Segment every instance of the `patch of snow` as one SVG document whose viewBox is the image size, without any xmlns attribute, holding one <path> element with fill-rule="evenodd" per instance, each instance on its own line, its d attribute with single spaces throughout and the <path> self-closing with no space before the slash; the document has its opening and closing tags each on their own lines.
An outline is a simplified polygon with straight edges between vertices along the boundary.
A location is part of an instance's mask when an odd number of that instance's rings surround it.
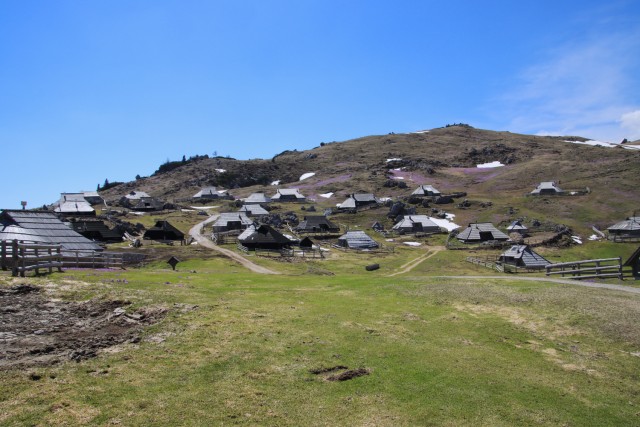
<svg viewBox="0 0 640 427">
<path fill-rule="evenodd" d="M 390 197 L 383 197 L 379 198 L 380 201 L 384 203 L 385 202 L 392 200 L 392 198 Z"/>
<path fill-rule="evenodd" d="M 393 179 L 403 180 L 405 179 L 404 177 L 394 176 Z"/>
<path fill-rule="evenodd" d="M 215 171 L 220 173 L 224 173 L 227 171 L 224 169 L 215 169 Z"/>
<path fill-rule="evenodd" d="M 183 209 L 185 208 L 181 209 L 181 212 L 195 212 L 195 210 L 193 209 Z"/>
<path fill-rule="evenodd" d="M 270 184 L 273 186 L 281 185 L 280 184 L 280 180 L 275 180 L 277 181 L 274 181 Z"/>
<path fill-rule="evenodd" d="M 606 148 L 614 148 L 621 147 L 627 149 L 636 150 L 640 150 L 639 146 L 628 145 L 624 144 L 606 142 L 602 141 L 594 140 L 582 141 L 566 140 L 564 141 L 576 144 L 595 146 L 598 146 Z"/>
<path fill-rule="evenodd" d="M 144 212 L 128 212 L 135 215 L 142 216 L 144 215 Z"/>
<path fill-rule="evenodd" d="M 328 192 L 330 193 L 319 194 L 320 197 L 326 198 L 330 198 L 335 194 L 332 192 Z"/>
<path fill-rule="evenodd" d="M 409 241 L 410 242 L 403 242 L 404 244 L 409 246 L 416 247 L 421 246 L 421 243 L 417 242 L 413 242 Z"/>
<path fill-rule="evenodd" d="M 505 166 L 504 164 L 503 164 L 499 161 L 494 161 L 489 163 L 479 164 L 478 163 L 477 168 L 493 168 Z"/>
<path fill-rule="evenodd" d="M 411 132 L 414 134 L 420 134 L 429 133 L 429 130 L 421 130 L 423 131 L 419 131 Z"/>
<path fill-rule="evenodd" d="M 450 232 L 458 228 L 460 228 L 460 226 L 452 222 L 447 219 L 443 219 L 431 217 L 429 217 L 430 220 L 440 227 L 445 229 Z"/>
<path fill-rule="evenodd" d="M 576 243 L 578 244 L 582 244 L 583 243 L 581 238 L 578 236 L 571 236 L 572 240 Z"/>
<path fill-rule="evenodd" d="M 203 210 L 219 208 L 221 206 L 190 206 L 191 209 L 199 210 Z"/>
<path fill-rule="evenodd" d="M 388 242 L 392 242 L 395 240 L 391 238 L 388 239 L 384 239 Z"/>
<path fill-rule="evenodd" d="M 386 159 L 386 161 L 387 163 L 397 161 L 402 161 L 402 159 L 400 158 L 388 158 L 390 159 Z"/>
<path fill-rule="evenodd" d="M 589 236 L 588 240 L 593 241 L 599 240 L 601 238 L 597 235 L 593 234 L 594 235 Z"/>
<path fill-rule="evenodd" d="M 310 173 L 306 173 L 300 176 L 299 181 L 302 181 L 311 177 L 315 175 L 315 173 L 313 172 L 308 172 Z"/>
<path fill-rule="evenodd" d="M 402 168 L 398 168 L 392 169 L 395 171 L 400 171 L 404 170 L 404 167 L 400 167 Z"/>
<path fill-rule="evenodd" d="M 336 206 L 338 208 L 340 208 L 342 203 L 337 203 Z"/>
<path fill-rule="evenodd" d="M 449 220 L 453 220 L 454 219 L 456 215 L 454 214 L 449 213 L 445 213 L 445 219 Z"/>
</svg>

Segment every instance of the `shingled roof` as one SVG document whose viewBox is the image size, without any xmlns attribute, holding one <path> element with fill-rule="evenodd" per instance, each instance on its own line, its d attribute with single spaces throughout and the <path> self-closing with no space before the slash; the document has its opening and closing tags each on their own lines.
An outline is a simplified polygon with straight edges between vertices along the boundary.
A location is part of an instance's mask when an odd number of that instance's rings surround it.
<svg viewBox="0 0 640 427">
<path fill-rule="evenodd" d="M 329 219 L 322 215 L 316 215 L 312 216 L 305 216 L 303 220 L 298 225 L 295 230 L 302 233 L 338 233 L 340 230 L 339 226 L 330 221 Z"/>
<path fill-rule="evenodd" d="M 410 232 L 437 233 L 441 231 L 440 227 L 436 223 L 431 220 L 431 218 L 425 215 L 406 215 L 395 225 L 394 225 L 392 229 L 397 231 Z"/>
<path fill-rule="evenodd" d="M 61 193 L 61 196 L 54 209 L 55 212 L 65 215 L 81 215 L 79 216 L 95 215 L 95 210 L 85 198 L 84 193 Z"/>
<path fill-rule="evenodd" d="M 534 251 L 527 245 L 514 245 L 506 251 L 500 256 L 500 261 L 506 264 L 533 269 L 544 269 L 550 262 Z"/>
<path fill-rule="evenodd" d="M 506 234 L 499 230 L 491 223 L 471 223 L 468 227 L 457 235 L 458 239 L 466 243 L 490 241 L 491 240 L 506 241 L 510 238 Z"/>
<path fill-rule="evenodd" d="M 79 234 L 64 223 L 52 212 L 19 210 L 5 210 L 0 213 L 0 240 L 17 240 L 34 243 L 61 245 L 64 252 L 73 251 L 87 252 L 102 251 L 102 247 Z"/>
<path fill-rule="evenodd" d="M 262 225 L 237 237 L 241 244 L 250 249 L 281 249 L 291 245 L 292 241 L 269 225 Z"/>
<path fill-rule="evenodd" d="M 147 230 L 144 234 L 144 238 L 154 240 L 180 240 L 184 239 L 184 233 L 182 232 L 165 220 L 160 220 L 156 222 L 155 226 Z"/>
<path fill-rule="evenodd" d="M 420 185 L 417 189 L 413 191 L 411 195 L 414 196 L 440 196 L 441 194 L 442 193 L 431 185 Z"/>
<path fill-rule="evenodd" d="M 378 248 L 380 245 L 363 231 L 350 231 L 338 238 L 338 245 L 352 249 L 371 249 Z"/>
</svg>

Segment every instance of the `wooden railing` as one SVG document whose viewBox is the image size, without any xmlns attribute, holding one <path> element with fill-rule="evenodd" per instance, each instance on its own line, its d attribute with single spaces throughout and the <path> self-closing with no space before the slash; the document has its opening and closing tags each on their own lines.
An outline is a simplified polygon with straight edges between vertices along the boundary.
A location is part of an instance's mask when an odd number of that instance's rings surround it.
<svg viewBox="0 0 640 427">
<path fill-rule="evenodd" d="M 616 277 L 622 280 L 623 276 L 621 258 L 617 258 L 597 259 L 576 261 L 553 264 L 546 266 L 546 275 L 561 275 L 562 277 L 569 276 L 568 278 L 580 280 L 586 279 L 603 278 L 611 278 Z"/>
<path fill-rule="evenodd" d="M 26 271 L 35 271 L 35 274 L 40 274 L 40 270 L 46 269 L 51 274 L 56 267 L 60 271 L 64 268 L 124 268 L 124 254 L 120 253 L 85 251 L 74 251 L 64 250 L 61 245 L 49 245 L 15 240 L 11 241 L 1 240 L 0 245 L 0 268 L 5 271 L 11 269 L 13 276 L 25 276 Z"/>
<path fill-rule="evenodd" d="M 18 242 L 16 239 L 12 241 L 0 241 L 0 263 L 2 270 L 6 270 L 10 267 L 12 272 L 12 276 L 19 276 L 24 277 L 26 272 L 33 270 L 39 275 L 41 269 L 47 269 L 50 274 L 55 267 L 61 272 L 63 266 L 61 249 L 61 245 L 46 245 L 42 244 Z"/>
</svg>

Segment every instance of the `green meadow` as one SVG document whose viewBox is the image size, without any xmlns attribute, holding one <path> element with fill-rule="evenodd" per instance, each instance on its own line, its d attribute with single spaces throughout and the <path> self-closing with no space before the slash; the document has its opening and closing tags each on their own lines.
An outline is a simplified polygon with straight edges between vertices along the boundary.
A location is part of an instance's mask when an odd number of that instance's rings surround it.
<svg viewBox="0 0 640 427">
<path fill-rule="evenodd" d="M 547 282 L 524 281 L 520 275 L 508 276 L 509 280 L 436 278 L 454 273 L 473 277 L 496 273 L 460 261 L 461 251 L 438 251 L 425 246 L 417 250 L 398 246 L 392 254 L 333 254 L 323 261 L 284 261 L 250 257 L 254 261 L 284 274 L 258 276 L 219 256 L 186 257 L 174 272 L 160 259 L 141 268 L 108 271 L 72 270 L 36 278 L 16 279 L 0 274 L 0 286 L 27 282 L 44 286 L 51 297 L 68 300 L 123 299 L 133 302 L 128 309 L 155 305 L 169 309 L 164 320 L 146 329 L 140 343 L 120 345 L 92 359 L 43 367 L 0 371 L 0 425 L 156 425 L 399 426 L 430 425 L 507 426 L 516 425 L 619 426 L 640 424 L 640 296 L 630 293 Z M 388 276 L 428 250 L 435 253 L 404 274 Z M 345 381 L 332 381 L 334 371 L 355 369 L 364 374 Z M 379 261 L 381 270 L 366 272 L 364 265 Z M 605 242 L 596 252 L 610 253 Z M 444 267 L 453 263 L 460 269 L 453 271 Z"/>
</svg>

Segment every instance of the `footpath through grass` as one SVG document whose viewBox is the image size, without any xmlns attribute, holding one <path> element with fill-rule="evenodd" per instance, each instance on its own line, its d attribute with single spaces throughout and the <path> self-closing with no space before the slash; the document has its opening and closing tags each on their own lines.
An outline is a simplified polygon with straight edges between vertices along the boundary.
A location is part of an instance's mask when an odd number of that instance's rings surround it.
<svg viewBox="0 0 640 427">
<path fill-rule="evenodd" d="M 637 324 L 640 313 L 640 298 L 612 291 L 543 283 L 475 281 L 372 276 L 363 274 L 259 276 L 239 269 L 223 270 L 225 260 L 191 261 L 181 264 L 180 271 L 152 268 L 122 272 L 71 271 L 28 281 L 50 285 L 52 296 L 75 299 L 115 298 L 132 300 L 133 305 L 166 305 L 172 312 L 163 322 L 151 328 L 143 341 L 83 362 L 43 368 L 0 372 L 0 425 L 92 424 L 97 425 L 457 425 L 571 425 L 616 426 L 640 424 L 640 331 Z M 315 374 L 310 372 L 338 366 L 365 370 L 368 374 L 346 381 L 328 381 L 331 373 Z M 11 279 L 0 275 L 4 287 Z"/>
</svg>

